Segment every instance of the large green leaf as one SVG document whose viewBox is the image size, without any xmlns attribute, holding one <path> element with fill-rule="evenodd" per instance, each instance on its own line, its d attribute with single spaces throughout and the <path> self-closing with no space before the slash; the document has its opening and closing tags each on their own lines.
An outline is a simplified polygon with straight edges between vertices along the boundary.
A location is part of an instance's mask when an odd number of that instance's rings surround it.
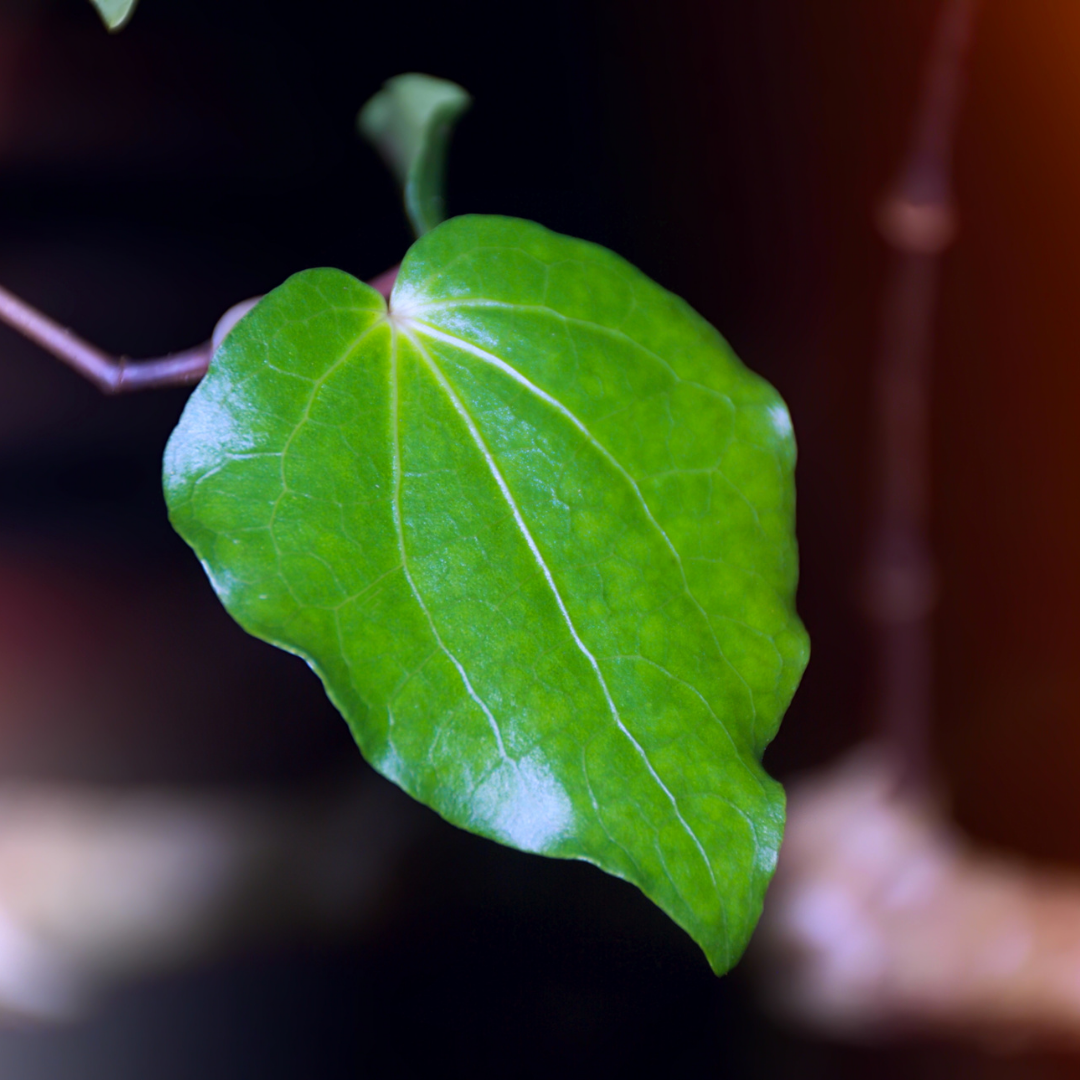
<svg viewBox="0 0 1080 1080">
<path fill-rule="evenodd" d="M 453 82 L 418 73 L 407 73 L 387 80 L 382 89 L 371 98 L 359 113 L 357 120 L 360 131 L 377 149 L 401 186 L 406 212 L 416 235 L 420 236 L 445 220 L 444 185 L 447 153 L 454 126 L 471 104 L 471 97 L 464 89 Z"/>
<path fill-rule="evenodd" d="M 808 643 L 792 606 L 797 571 L 793 524 L 794 449 L 788 413 L 774 390 L 743 367 L 717 332 L 679 300 L 609 251 L 512 218 L 466 217 L 450 220 L 412 246 L 389 304 L 353 277 L 331 269 L 301 272 L 265 298 L 228 337 L 189 403 L 166 452 L 165 485 L 173 523 L 198 553 L 223 603 L 247 630 L 310 660 L 373 766 L 454 823 L 522 850 L 587 860 L 636 884 L 700 942 L 718 973 L 736 961 L 755 923 L 782 837 L 783 792 L 758 763 L 804 668 Z"/>
<path fill-rule="evenodd" d="M 122 28 L 130 19 L 136 6 L 137 0 L 91 0 L 109 31 L 116 31 Z"/>
</svg>

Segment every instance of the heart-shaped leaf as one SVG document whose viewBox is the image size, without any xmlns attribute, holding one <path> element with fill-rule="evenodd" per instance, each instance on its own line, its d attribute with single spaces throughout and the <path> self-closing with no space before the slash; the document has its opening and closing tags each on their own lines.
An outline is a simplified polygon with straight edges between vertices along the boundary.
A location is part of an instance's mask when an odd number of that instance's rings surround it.
<svg viewBox="0 0 1080 1080">
<path fill-rule="evenodd" d="M 586 860 L 636 884 L 695 937 L 718 973 L 735 962 L 755 925 L 782 835 L 783 792 L 759 765 L 804 667 L 808 643 L 794 610 L 793 443 L 788 413 L 774 390 L 743 367 L 717 332 L 683 303 L 608 250 L 511 218 L 467 217 L 450 220 L 412 246 L 388 306 L 372 288 L 337 270 L 304 271 L 270 294 L 230 334 L 189 403 L 166 451 L 165 486 L 173 523 L 198 553 L 222 601 L 247 630 L 310 660 L 373 766 L 455 824 L 523 850 Z"/>
</svg>

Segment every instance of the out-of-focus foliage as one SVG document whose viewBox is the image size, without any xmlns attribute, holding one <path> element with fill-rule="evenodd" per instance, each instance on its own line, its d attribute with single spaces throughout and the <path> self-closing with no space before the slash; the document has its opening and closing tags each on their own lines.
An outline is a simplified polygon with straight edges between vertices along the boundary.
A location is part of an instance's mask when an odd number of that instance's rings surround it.
<svg viewBox="0 0 1080 1080">
<path fill-rule="evenodd" d="M 122 28 L 131 18 L 138 0 L 91 0 L 109 31 L 116 31 Z"/>
<path fill-rule="evenodd" d="M 447 152 L 455 124 L 471 103 L 471 96 L 455 83 L 421 74 L 403 74 L 388 80 L 382 89 L 369 100 L 357 117 L 361 132 L 377 149 L 401 186 L 407 215 L 416 235 L 421 236 L 444 220 L 444 183 Z"/>
</svg>

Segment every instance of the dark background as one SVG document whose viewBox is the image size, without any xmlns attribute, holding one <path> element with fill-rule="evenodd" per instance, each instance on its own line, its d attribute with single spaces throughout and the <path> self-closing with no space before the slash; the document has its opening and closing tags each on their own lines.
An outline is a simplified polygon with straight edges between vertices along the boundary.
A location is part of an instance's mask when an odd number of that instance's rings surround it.
<svg viewBox="0 0 1080 1080">
<path fill-rule="evenodd" d="M 354 132 L 355 111 L 389 76 L 412 69 L 459 80 L 477 99 L 453 144 L 450 210 L 515 214 L 611 246 L 699 308 L 789 400 L 800 444 L 801 608 L 814 640 L 813 662 L 767 763 L 783 778 L 827 761 L 864 733 L 867 649 L 854 591 L 870 479 L 868 385 L 885 258 L 869 213 L 901 158 L 936 4 L 926 0 L 611 0 L 380 4 L 349 0 L 144 0 L 127 30 L 107 36 L 86 0 L 6 0 L 0 6 L 0 281 L 108 350 L 146 357 L 200 342 L 226 308 L 308 266 L 334 265 L 368 278 L 400 260 L 409 239 L 391 179 Z M 0 1031 L 5 1074 L 24 1078 L 353 1077 L 436 1071 L 440 1075 L 660 1074 L 735 1077 L 1065 1077 L 1080 1069 L 1056 1056 L 989 1057 L 947 1045 L 848 1049 L 784 1031 L 756 1011 L 744 972 L 716 981 L 694 946 L 633 890 L 587 867 L 526 857 L 458 832 L 432 816 L 378 915 L 347 944 L 262 948 L 117 993 L 95 1018 L 70 1028 Z M 1080 264 L 1080 7 L 1069 0 L 986 0 L 956 176 L 964 231 L 945 271 L 935 385 L 935 534 L 942 572 L 937 743 L 959 821 L 981 841 L 1045 860 L 1080 866 L 1079 620 L 1076 286 Z M 220 610 L 192 555 L 167 527 L 158 479 L 161 451 L 187 395 L 176 390 L 108 400 L 33 347 L 0 328 L 0 776 L 285 791 L 318 789 L 367 770 L 314 678 L 300 662 L 245 637 Z"/>
</svg>

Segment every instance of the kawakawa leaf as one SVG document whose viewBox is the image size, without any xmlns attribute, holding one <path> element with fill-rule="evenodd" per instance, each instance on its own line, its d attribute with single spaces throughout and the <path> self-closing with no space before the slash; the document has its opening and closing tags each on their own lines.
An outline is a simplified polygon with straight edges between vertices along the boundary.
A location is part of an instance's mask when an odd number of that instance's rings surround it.
<svg viewBox="0 0 1080 1080">
<path fill-rule="evenodd" d="M 470 95 L 455 83 L 423 74 L 409 73 L 390 78 L 361 110 L 357 120 L 360 131 L 378 150 L 401 186 L 407 215 L 417 237 L 444 221 L 444 179 L 447 153 L 454 126 L 471 103 Z"/>
<path fill-rule="evenodd" d="M 526 851 L 587 860 L 637 885 L 698 941 L 718 973 L 736 961 L 758 917 L 783 830 L 783 792 L 759 764 L 807 661 L 807 640 L 793 607 L 797 565 L 793 526 L 794 443 L 787 409 L 773 388 L 744 368 L 718 333 L 691 309 L 610 251 L 516 219 L 461 216 L 428 233 L 408 252 L 390 302 L 346 273 L 324 269 L 301 272 L 265 298 L 228 337 L 189 403 L 166 451 L 165 486 L 173 524 L 195 549 L 223 603 L 248 631 L 308 659 L 374 767 L 456 825 Z"/>
<path fill-rule="evenodd" d="M 137 0 L 91 0 L 107 28 L 111 31 L 116 31 L 122 28 L 130 19 L 137 4 Z"/>
</svg>

